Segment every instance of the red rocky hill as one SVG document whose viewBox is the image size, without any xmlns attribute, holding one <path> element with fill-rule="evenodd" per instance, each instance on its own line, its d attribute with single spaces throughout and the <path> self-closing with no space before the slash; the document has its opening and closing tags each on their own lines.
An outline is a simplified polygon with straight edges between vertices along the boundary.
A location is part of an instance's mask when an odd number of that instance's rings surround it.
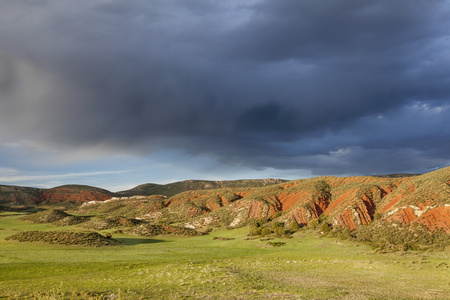
<svg viewBox="0 0 450 300">
<path fill-rule="evenodd" d="M 296 221 L 301 227 L 322 216 L 335 226 L 353 229 L 370 223 L 373 219 L 378 218 L 404 223 L 416 222 L 424 224 L 430 229 L 442 228 L 450 233 L 450 166 L 436 171 L 421 175 L 400 177 L 393 176 L 335 177 L 329 176 L 290 181 L 267 181 L 262 185 L 250 186 L 251 180 L 236 186 L 221 183 L 220 188 L 214 188 L 201 182 L 201 189 L 186 191 L 173 195 L 146 195 L 119 198 L 116 194 L 97 188 L 73 185 L 44 190 L 0 186 L 0 202 L 35 203 L 48 202 L 53 203 L 66 202 L 85 203 L 80 209 L 86 212 L 95 212 L 146 219 L 161 222 L 182 222 L 188 227 L 195 228 L 222 225 L 233 227 L 243 226 L 254 220 L 262 218 L 275 218 L 286 225 Z M 191 188 L 184 182 L 181 189 L 185 190 Z M 199 182 L 191 181 L 198 186 Z"/>
<path fill-rule="evenodd" d="M 132 197 L 117 198 L 113 201 L 91 207 L 86 206 L 82 209 L 102 210 L 114 214 L 113 205 L 121 208 L 120 213 L 126 215 L 128 211 L 135 217 L 158 221 L 185 222 L 186 226 L 194 228 L 211 226 L 215 224 L 236 227 L 242 226 L 255 219 L 276 217 L 278 221 L 289 224 L 295 221 L 301 226 L 323 215 L 335 226 L 346 227 L 352 229 L 368 224 L 375 218 L 380 218 L 398 221 L 402 223 L 417 222 L 425 225 L 430 229 L 441 228 L 450 233 L 450 167 L 422 175 L 406 177 L 333 177 L 329 176 L 283 182 L 265 187 L 245 187 L 187 191 L 168 198 Z"/>
<path fill-rule="evenodd" d="M 23 205 L 32 205 L 44 203 L 59 203 L 63 202 L 80 203 L 95 200 L 100 201 L 108 199 L 115 196 L 116 194 L 106 190 L 94 187 L 81 185 L 68 185 L 47 189 L 0 185 L 0 205 L 6 206 Z"/>
</svg>

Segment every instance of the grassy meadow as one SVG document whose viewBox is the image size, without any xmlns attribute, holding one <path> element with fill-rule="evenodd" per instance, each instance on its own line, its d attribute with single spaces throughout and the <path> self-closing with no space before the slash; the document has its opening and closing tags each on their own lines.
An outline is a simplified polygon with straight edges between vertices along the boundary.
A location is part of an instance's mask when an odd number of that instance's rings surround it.
<svg viewBox="0 0 450 300">
<path fill-rule="evenodd" d="M 293 238 L 275 238 L 269 242 L 286 242 L 285 246 L 275 247 L 260 239 L 248 239 L 248 228 L 215 231 L 203 236 L 194 237 L 158 236 L 154 238 L 142 238 L 130 235 L 113 233 L 113 238 L 123 241 L 123 245 L 97 248 L 90 247 L 55 245 L 40 243 L 23 243 L 3 240 L 19 231 L 32 230 L 81 230 L 77 227 L 56 227 L 50 224 L 33 224 L 18 220 L 20 215 L 5 213 L 0 215 L 0 299 L 450 299 L 450 250 L 433 252 L 398 252 L 376 255 L 367 245 L 325 237 L 320 239 L 315 232 L 307 230 L 297 232 Z M 235 238 L 220 240 L 213 237 Z"/>
</svg>

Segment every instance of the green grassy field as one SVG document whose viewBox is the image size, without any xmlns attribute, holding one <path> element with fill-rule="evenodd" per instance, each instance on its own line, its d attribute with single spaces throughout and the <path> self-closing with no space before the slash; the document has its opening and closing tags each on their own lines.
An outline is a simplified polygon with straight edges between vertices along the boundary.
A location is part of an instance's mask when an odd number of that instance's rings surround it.
<svg viewBox="0 0 450 300">
<path fill-rule="evenodd" d="M 199 237 L 160 236 L 153 238 L 142 238 L 121 234 L 113 234 L 113 238 L 121 240 L 125 245 L 98 248 L 13 242 L 3 240 L 21 230 L 65 230 L 78 228 L 70 227 L 58 228 L 49 224 L 31 224 L 18 220 L 18 215 L 0 214 L 0 299 L 205 299 L 450 299 L 450 252 L 400 252 L 385 254 L 374 254 L 370 248 L 364 245 L 332 238 L 318 238 L 315 232 L 301 230 L 292 239 L 274 239 L 270 242 L 284 241 L 286 246 L 274 247 L 259 239 L 247 240 L 248 228 L 218 231 Z M 231 240 L 213 240 L 213 236 L 236 238 Z"/>
</svg>

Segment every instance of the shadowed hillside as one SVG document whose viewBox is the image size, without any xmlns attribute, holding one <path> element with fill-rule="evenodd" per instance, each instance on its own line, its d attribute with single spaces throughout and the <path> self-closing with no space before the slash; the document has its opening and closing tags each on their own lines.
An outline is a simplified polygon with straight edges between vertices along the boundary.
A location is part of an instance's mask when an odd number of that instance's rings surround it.
<svg viewBox="0 0 450 300">
<path fill-rule="evenodd" d="M 6 185 L 0 185 L 0 206 L 19 205 L 28 205 L 35 204 L 39 203 L 43 201 L 42 194 L 43 189 L 27 187 L 23 187 Z"/>
</svg>

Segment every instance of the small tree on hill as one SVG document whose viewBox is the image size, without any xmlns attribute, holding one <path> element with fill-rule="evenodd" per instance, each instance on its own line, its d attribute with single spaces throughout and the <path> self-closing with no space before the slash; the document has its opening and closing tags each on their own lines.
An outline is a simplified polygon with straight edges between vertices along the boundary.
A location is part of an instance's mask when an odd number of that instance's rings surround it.
<svg viewBox="0 0 450 300">
<path fill-rule="evenodd" d="M 270 229 L 266 228 L 263 228 L 261 232 L 261 235 L 265 236 L 270 234 L 272 233 Z"/>
<path fill-rule="evenodd" d="M 319 220 L 317 219 L 313 219 L 309 221 L 307 227 L 310 229 L 315 229 L 317 228 L 319 224 Z"/>
<path fill-rule="evenodd" d="M 292 222 L 289 227 L 289 230 L 292 232 L 297 232 L 300 228 L 300 227 L 296 221 L 295 220 L 293 221 Z"/>
<path fill-rule="evenodd" d="M 324 223 L 320 225 L 322 226 L 320 227 L 321 231 L 323 234 L 327 234 L 331 231 L 331 227 L 329 223 L 327 222 Z"/>
</svg>

